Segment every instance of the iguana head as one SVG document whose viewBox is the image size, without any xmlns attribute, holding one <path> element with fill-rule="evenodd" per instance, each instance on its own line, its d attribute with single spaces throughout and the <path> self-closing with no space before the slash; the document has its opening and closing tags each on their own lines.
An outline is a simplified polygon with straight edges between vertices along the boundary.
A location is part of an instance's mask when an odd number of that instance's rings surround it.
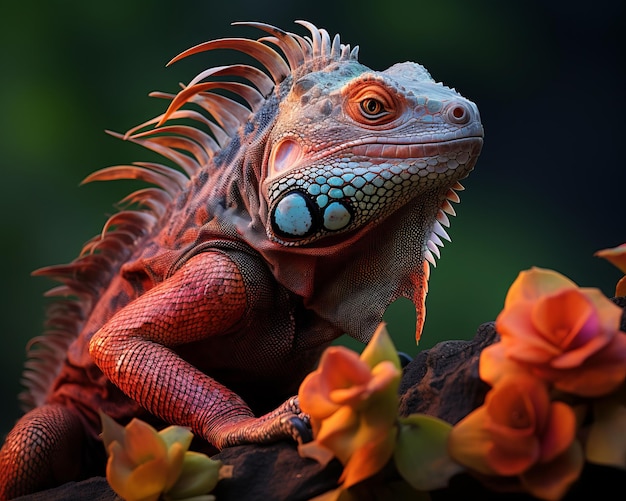
<svg viewBox="0 0 626 501">
<path fill-rule="evenodd" d="M 483 131 L 476 106 L 452 89 L 434 81 L 423 66 L 409 62 L 397 64 L 384 71 L 374 71 L 358 62 L 358 47 L 351 48 L 309 23 L 301 22 L 311 32 L 308 38 L 261 23 L 244 23 L 270 33 L 261 39 L 227 38 L 208 41 L 179 54 L 174 60 L 211 49 L 234 49 L 248 54 L 262 63 L 263 70 L 244 64 L 210 68 L 197 75 L 177 96 L 161 95 L 173 99 L 166 113 L 130 131 L 125 137 L 159 152 L 176 163 L 191 177 L 190 188 L 179 194 L 175 205 L 177 226 L 170 226 L 168 240 L 173 245 L 187 238 L 196 241 L 209 238 L 243 242 L 263 257 L 279 283 L 301 297 L 306 307 L 359 340 L 367 341 L 380 321 L 387 306 L 398 297 L 409 297 L 417 307 L 416 338 L 420 335 L 424 319 L 429 263 L 435 264 L 449 222 L 446 214 L 454 214 L 450 201 L 458 202 L 459 181 L 470 173 L 481 150 Z M 162 166 L 138 164 L 129 171 L 118 168 L 91 176 L 96 180 L 120 176 L 162 179 Z M 161 125 L 173 118 L 201 122 L 201 128 L 173 124 L 145 131 L 145 125 Z M 224 90 L 241 98 L 233 100 L 215 89 Z M 182 106 L 196 104 L 205 114 Z M 189 231 L 188 218 L 192 218 L 197 230 Z M 227 75 L 236 80 L 215 79 Z"/>
<path fill-rule="evenodd" d="M 330 64 L 322 70 L 309 73 L 295 79 L 289 92 L 281 102 L 277 119 L 268 141 L 266 173 L 262 189 L 269 207 L 269 220 L 266 225 L 269 237 L 283 245 L 298 246 L 321 242 L 325 238 L 379 224 L 401 207 L 428 193 L 434 197 L 433 203 L 443 203 L 448 191 L 473 168 L 481 148 L 483 131 L 476 106 L 453 90 L 435 82 L 423 67 L 414 63 L 397 64 L 382 72 L 373 71 L 351 59 Z"/>
</svg>

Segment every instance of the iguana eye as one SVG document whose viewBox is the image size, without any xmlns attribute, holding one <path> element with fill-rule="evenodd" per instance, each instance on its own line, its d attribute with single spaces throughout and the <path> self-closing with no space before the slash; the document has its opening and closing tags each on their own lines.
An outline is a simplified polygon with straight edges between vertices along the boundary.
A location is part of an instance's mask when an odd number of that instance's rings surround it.
<svg viewBox="0 0 626 501">
<path fill-rule="evenodd" d="M 383 103 L 373 98 L 367 98 L 360 102 L 361 109 L 364 114 L 372 118 L 379 118 L 381 114 L 385 113 L 386 111 Z"/>
<path fill-rule="evenodd" d="M 390 122 L 397 118 L 398 114 L 398 107 L 396 102 L 389 91 L 380 85 L 369 83 L 360 85 L 350 90 L 346 105 L 346 110 L 352 119 L 364 125 L 382 125 Z"/>
</svg>

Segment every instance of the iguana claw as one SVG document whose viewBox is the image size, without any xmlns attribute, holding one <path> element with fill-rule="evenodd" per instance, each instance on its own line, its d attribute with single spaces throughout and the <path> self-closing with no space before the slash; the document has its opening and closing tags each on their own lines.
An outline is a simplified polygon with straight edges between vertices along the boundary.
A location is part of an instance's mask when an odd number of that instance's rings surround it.
<svg viewBox="0 0 626 501">
<path fill-rule="evenodd" d="M 209 441 L 215 444 L 221 449 L 237 445 L 254 443 L 259 444 L 275 442 L 286 439 L 292 439 L 299 443 L 305 443 L 312 440 L 312 431 L 310 427 L 309 416 L 301 411 L 299 404 L 298 397 L 294 396 L 285 402 L 272 412 L 258 418 L 250 417 L 235 421 L 211 431 L 205 435 Z"/>
</svg>

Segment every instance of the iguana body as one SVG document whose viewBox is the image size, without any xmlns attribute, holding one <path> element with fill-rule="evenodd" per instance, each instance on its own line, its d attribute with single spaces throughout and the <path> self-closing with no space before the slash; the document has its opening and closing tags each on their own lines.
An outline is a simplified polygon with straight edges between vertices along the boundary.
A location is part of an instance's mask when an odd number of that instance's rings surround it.
<svg viewBox="0 0 626 501">
<path fill-rule="evenodd" d="M 453 90 L 434 82 L 423 67 L 411 62 L 376 73 L 357 62 L 357 53 L 308 23 L 309 39 L 265 25 L 250 23 L 271 35 L 260 40 L 224 39 L 201 44 L 178 57 L 221 47 L 247 52 L 261 62 L 268 74 L 243 64 L 205 70 L 175 97 L 166 113 L 127 134 L 125 138 L 159 152 L 183 171 L 146 162 L 96 171 L 88 180 L 139 178 L 157 185 L 130 195 L 126 202 L 142 206 L 116 213 L 73 263 L 38 271 L 62 282 L 50 295 L 67 297 L 54 303 L 48 317 L 49 332 L 33 341 L 26 373 L 28 411 L 7 438 L 0 455 L 0 500 L 94 473 L 80 455 L 97 441 L 100 409 L 122 423 L 139 414 L 186 426 L 218 448 L 245 442 L 264 442 L 298 436 L 302 428 L 297 401 L 289 398 L 315 364 L 323 348 L 344 332 L 367 342 L 388 304 L 402 295 L 414 300 L 418 313 L 417 337 L 423 322 L 429 264 L 441 242 L 460 180 L 472 170 L 482 145 L 482 128 L 476 107 Z M 245 99 L 247 107 L 212 90 L 224 89 Z M 226 74 L 251 82 L 247 84 L 213 79 Z"/>
</svg>

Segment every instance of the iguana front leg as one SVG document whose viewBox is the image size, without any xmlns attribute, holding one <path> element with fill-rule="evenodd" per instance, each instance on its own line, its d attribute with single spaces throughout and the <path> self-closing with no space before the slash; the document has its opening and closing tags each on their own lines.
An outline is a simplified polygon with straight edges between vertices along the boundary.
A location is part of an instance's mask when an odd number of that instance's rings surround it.
<svg viewBox="0 0 626 501">
<path fill-rule="evenodd" d="M 222 252 L 206 252 L 193 257 L 171 277 L 147 292 L 115 314 L 92 338 L 89 348 L 92 358 L 108 378 L 125 393 L 153 414 L 170 423 L 187 426 L 218 448 L 245 442 L 265 442 L 298 435 L 299 425 L 297 401 L 292 399 L 278 410 L 260 418 L 255 418 L 246 403 L 235 393 L 179 357 L 172 349 L 176 346 L 230 333 L 246 314 L 251 300 L 247 296 L 243 279 L 235 263 Z"/>
</svg>

